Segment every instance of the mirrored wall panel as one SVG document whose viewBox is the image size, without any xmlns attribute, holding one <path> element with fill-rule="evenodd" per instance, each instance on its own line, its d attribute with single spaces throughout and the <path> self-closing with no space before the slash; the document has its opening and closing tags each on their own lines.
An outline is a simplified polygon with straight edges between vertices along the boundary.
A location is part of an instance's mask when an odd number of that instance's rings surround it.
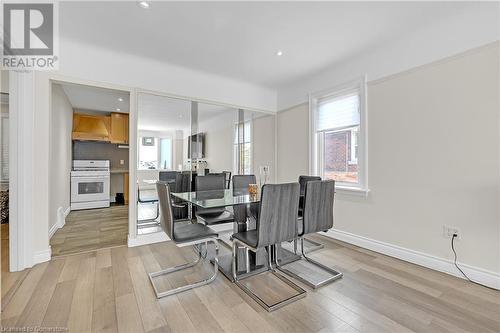
<svg viewBox="0 0 500 333">
<path fill-rule="evenodd" d="M 232 176 L 242 174 L 255 174 L 257 180 L 261 185 L 267 182 L 274 182 L 275 152 L 275 115 L 219 105 L 186 100 L 139 92 L 138 97 L 137 170 L 138 213 L 137 218 L 138 234 L 142 234 L 160 231 L 159 223 L 161 214 L 155 185 L 159 181 L 168 183 L 171 192 L 179 193 L 197 191 L 197 178 L 210 174 L 225 174 L 225 188 L 230 188 Z M 173 197 L 174 206 L 173 213 L 176 220 L 187 221 L 196 219 L 196 208 L 188 209 L 182 201 Z"/>
</svg>

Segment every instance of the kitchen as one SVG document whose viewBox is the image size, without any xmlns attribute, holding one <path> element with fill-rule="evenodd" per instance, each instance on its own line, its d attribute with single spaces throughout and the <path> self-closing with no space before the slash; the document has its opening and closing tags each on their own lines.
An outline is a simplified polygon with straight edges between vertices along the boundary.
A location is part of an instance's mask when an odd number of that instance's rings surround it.
<svg viewBox="0 0 500 333">
<path fill-rule="evenodd" d="M 52 106 L 51 123 L 54 129 L 51 133 L 51 157 L 53 161 L 51 173 L 54 180 L 51 184 L 56 188 L 51 190 L 51 225 L 49 225 L 49 235 L 53 256 L 80 253 L 102 248 L 126 245 L 128 231 L 129 167 L 129 92 L 67 83 L 54 82 L 52 86 Z"/>
</svg>

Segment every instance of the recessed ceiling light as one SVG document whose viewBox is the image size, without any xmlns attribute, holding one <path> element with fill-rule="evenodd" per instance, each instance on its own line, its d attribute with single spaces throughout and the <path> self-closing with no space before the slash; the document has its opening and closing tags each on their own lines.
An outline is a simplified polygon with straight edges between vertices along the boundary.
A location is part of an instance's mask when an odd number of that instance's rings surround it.
<svg viewBox="0 0 500 333">
<path fill-rule="evenodd" d="M 120 102 L 123 102 L 123 98 L 119 97 L 121 98 L 118 98 L 119 103 Z"/>
<path fill-rule="evenodd" d="M 148 9 L 150 7 L 150 3 L 147 1 L 139 1 L 138 4 L 141 8 L 146 9 Z"/>
<path fill-rule="evenodd" d="M 121 109 L 120 108 L 116 108 L 116 111 L 121 111 Z"/>
<path fill-rule="evenodd" d="M 278 56 L 282 56 L 283 55 L 283 51 L 279 50 L 276 52 L 277 57 Z"/>
</svg>

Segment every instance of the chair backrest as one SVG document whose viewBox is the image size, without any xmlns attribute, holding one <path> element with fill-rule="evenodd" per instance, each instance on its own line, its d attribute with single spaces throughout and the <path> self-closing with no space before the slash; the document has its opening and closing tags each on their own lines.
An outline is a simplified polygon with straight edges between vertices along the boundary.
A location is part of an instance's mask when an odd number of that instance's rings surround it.
<svg viewBox="0 0 500 333">
<path fill-rule="evenodd" d="M 179 193 L 186 192 L 190 192 L 191 190 L 191 175 L 188 171 L 188 173 L 183 172 L 177 174 L 175 180 L 174 192 Z"/>
<path fill-rule="evenodd" d="M 335 180 L 327 180 L 323 181 L 311 181 L 306 184 L 305 195 L 303 217 L 304 228 L 303 229 L 303 234 L 313 233 L 327 230 L 333 227 L 333 211 L 335 188 Z"/>
<path fill-rule="evenodd" d="M 300 188 L 298 183 L 289 183 L 287 184 L 267 184 L 262 187 L 262 192 L 261 196 L 259 217 L 257 222 L 258 238 L 258 247 L 262 247 L 279 243 L 285 241 L 289 241 L 297 237 L 298 230 L 297 227 L 297 214 Z"/>
<path fill-rule="evenodd" d="M 232 178 L 232 185 L 233 191 L 242 190 L 248 190 L 248 185 L 251 184 L 255 184 L 257 183 L 255 175 L 234 175 Z"/>
<path fill-rule="evenodd" d="M 224 172 L 226 184 L 226 189 L 230 189 L 231 179 L 231 175 L 233 174 L 229 171 L 222 171 L 223 174 Z"/>
<path fill-rule="evenodd" d="M 160 171 L 159 174 L 159 180 L 162 181 L 175 181 L 176 179 L 176 177 L 179 172 L 177 171 Z"/>
<path fill-rule="evenodd" d="M 174 224 L 173 217 L 172 206 L 170 198 L 170 190 L 168 185 L 166 182 L 158 181 L 156 185 L 159 201 L 161 217 L 160 220 L 160 224 L 163 230 L 168 236 L 171 240 L 175 241 L 174 236 L 174 228 L 175 222 Z"/>
<path fill-rule="evenodd" d="M 321 177 L 317 176 L 313 176 L 301 175 L 298 180 L 299 181 L 300 189 L 300 195 L 303 196 L 305 191 L 306 185 L 309 181 L 321 181 Z"/>
<path fill-rule="evenodd" d="M 196 177 L 196 191 L 224 190 L 225 188 L 225 175 L 223 174 L 208 174 L 210 175 Z"/>
</svg>

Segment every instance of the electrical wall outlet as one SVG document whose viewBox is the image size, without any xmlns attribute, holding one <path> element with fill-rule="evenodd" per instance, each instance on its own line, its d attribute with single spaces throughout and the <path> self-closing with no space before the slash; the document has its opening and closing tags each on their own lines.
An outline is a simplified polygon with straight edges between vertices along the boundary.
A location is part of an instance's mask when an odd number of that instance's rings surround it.
<svg viewBox="0 0 500 333">
<path fill-rule="evenodd" d="M 124 165 L 124 160 L 120 160 L 120 165 Z"/>
<path fill-rule="evenodd" d="M 443 236 L 447 238 L 451 238 L 455 234 L 457 235 L 456 239 L 461 239 L 461 230 L 458 228 L 453 226 L 445 225 L 443 227 Z"/>
</svg>

